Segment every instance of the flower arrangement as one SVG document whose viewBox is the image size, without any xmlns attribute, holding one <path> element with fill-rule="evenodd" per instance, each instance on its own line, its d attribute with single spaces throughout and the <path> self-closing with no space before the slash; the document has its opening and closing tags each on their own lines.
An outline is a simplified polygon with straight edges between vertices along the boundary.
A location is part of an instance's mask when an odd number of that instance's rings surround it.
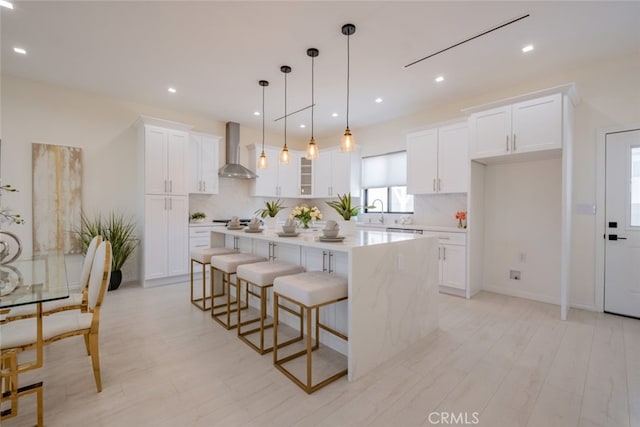
<svg viewBox="0 0 640 427">
<path fill-rule="evenodd" d="M 458 228 L 466 228 L 466 211 L 457 211 L 455 217 L 458 221 Z"/>
<path fill-rule="evenodd" d="M 292 219 L 296 219 L 302 223 L 303 228 L 309 228 L 309 222 L 322 219 L 322 215 L 319 210 L 316 206 L 310 208 L 304 205 L 300 206 L 296 206 L 288 217 Z"/>
</svg>

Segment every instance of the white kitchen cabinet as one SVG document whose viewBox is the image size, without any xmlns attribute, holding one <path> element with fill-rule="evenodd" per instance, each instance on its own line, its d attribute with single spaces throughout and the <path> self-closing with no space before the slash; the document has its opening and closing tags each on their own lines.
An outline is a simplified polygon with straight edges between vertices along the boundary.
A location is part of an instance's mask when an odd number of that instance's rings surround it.
<svg viewBox="0 0 640 427">
<path fill-rule="evenodd" d="M 551 150 L 558 150 L 562 148 L 562 93 L 558 93 L 473 113 L 469 119 L 471 143 L 470 148 L 470 159 L 481 159 Z"/>
<path fill-rule="evenodd" d="M 299 197 L 299 153 L 290 150 L 290 160 L 289 164 L 283 164 L 279 163 L 280 148 L 265 146 L 264 150 L 268 161 L 268 167 L 265 169 L 258 169 L 257 164 L 262 148 L 257 146 L 250 146 L 249 149 L 251 161 L 250 169 L 259 176 L 251 183 L 252 189 L 251 191 L 253 196 L 271 197 Z"/>
<path fill-rule="evenodd" d="M 144 181 L 146 194 L 167 194 L 186 195 L 188 191 L 187 180 L 188 158 L 188 131 L 160 127 L 144 124 Z"/>
<path fill-rule="evenodd" d="M 145 280 L 149 280 L 181 275 L 188 273 L 188 248 L 189 244 L 188 217 L 188 196 L 146 195 L 145 200 L 145 221 L 144 248 Z"/>
<path fill-rule="evenodd" d="M 191 133 L 189 136 L 189 156 L 190 160 L 189 165 L 189 193 L 202 194 L 217 194 L 219 189 L 218 166 L 219 168 L 219 146 L 220 138 L 216 136 L 212 135 L 197 133 Z"/>
<path fill-rule="evenodd" d="M 439 247 L 439 276 L 440 286 L 458 289 L 464 291 L 466 290 L 466 247 L 463 245 L 457 245 L 441 244 Z"/>
<path fill-rule="evenodd" d="M 304 155 L 299 155 L 299 180 L 300 188 L 299 195 L 303 197 L 313 196 L 313 171 L 314 167 L 313 162 L 314 161 L 306 159 Z"/>
<path fill-rule="evenodd" d="M 407 135 L 407 190 L 409 194 L 456 193 L 462 193 L 467 192 L 468 158 L 468 127 L 466 122 L 418 132 Z"/>
<path fill-rule="evenodd" d="M 356 195 L 360 193 L 360 164 L 361 160 L 359 147 L 352 152 L 343 153 L 338 148 L 334 149 L 321 150 L 318 159 L 314 160 L 313 169 L 313 196 L 322 198 L 329 197 L 337 197 L 338 194 L 346 194 L 350 193 Z"/>
</svg>

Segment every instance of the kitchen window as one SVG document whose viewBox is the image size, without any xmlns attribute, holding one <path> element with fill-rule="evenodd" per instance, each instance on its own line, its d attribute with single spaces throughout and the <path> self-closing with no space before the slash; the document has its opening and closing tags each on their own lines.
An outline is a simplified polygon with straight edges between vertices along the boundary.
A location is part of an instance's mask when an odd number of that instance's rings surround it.
<svg viewBox="0 0 640 427">
<path fill-rule="evenodd" d="M 385 213 L 413 213 L 413 195 L 407 194 L 406 181 L 406 150 L 387 154 L 367 157 L 362 158 L 362 198 L 364 206 L 374 206 L 369 209 L 365 208 L 363 212 L 380 212 L 380 203 Z"/>
</svg>

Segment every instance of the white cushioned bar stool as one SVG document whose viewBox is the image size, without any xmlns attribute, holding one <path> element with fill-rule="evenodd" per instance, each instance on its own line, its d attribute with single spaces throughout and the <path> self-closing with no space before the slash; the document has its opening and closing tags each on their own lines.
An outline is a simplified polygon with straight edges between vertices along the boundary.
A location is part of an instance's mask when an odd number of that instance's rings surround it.
<svg viewBox="0 0 640 427">
<path fill-rule="evenodd" d="M 231 325 L 231 313 L 248 308 L 248 305 L 240 306 L 238 300 L 239 288 L 236 283 L 231 281 L 231 276 L 236 274 L 237 266 L 266 261 L 264 257 L 243 253 L 233 253 L 231 254 L 219 255 L 211 257 L 211 292 L 213 296 L 215 285 L 215 271 L 220 271 L 222 275 L 222 287 L 223 291 L 222 298 L 226 297 L 224 303 L 218 304 L 213 304 L 211 315 L 213 319 L 227 329 L 230 329 L 237 326 L 236 324 Z M 232 300 L 231 289 L 231 285 L 236 288 L 235 300 Z M 235 304 L 235 309 L 230 307 Z M 223 310 L 215 310 L 219 308 L 223 308 Z"/>
<path fill-rule="evenodd" d="M 212 294 L 208 296 L 206 294 L 206 271 L 207 267 L 210 263 L 212 256 L 234 253 L 238 250 L 222 247 L 215 247 L 211 248 L 196 248 L 191 251 L 190 276 L 191 293 L 190 294 L 191 303 L 203 311 L 211 310 L 213 304 L 207 304 L 207 300 L 212 302 L 214 297 L 222 296 L 222 294 Z M 194 298 L 194 263 L 198 263 L 202 265 L 202 297 L 198 298 Z"/>
<path fill-rule="evenodd" d="M 264 325 L 267 318 L 267 290 L 273 286 L 273 282 L 277 277 L 295 274 L 304 272 L 304 268 L 298 265 L 277 261 L 267 261 L 238 266 L 236 275 L 237 279 L 238 304 L 242 306 L 242 287 L 243 281 L 246 285 L 246 295 L 257 297 L 259 301 L 259 317 L 243 321 L 242 316 L 243 310 L 237 310 L 237 323 L 238 327 L 237 331 L 238 337 L 252 348 L 262 355 L 273 350 L 273 345 L 265 348 L 264 339 L 265 341 L 264 330 L 273 327 L 273 321 L 270 324 Z M 259 345 L 254 344 L 248 337 L 259 332 Z M 259 325 L 249 330 L 242 330 L 242 326 L 251 324 L 259 322 Z M 300 341 L 302 338 L 302 330 L 299 337 L 280 345 L 283 346 L 295 341 Z M 291 312 L 301 319 L 301 312 Z"/>
<path fill-rule="evenodd" d="M 332 328 L 320 323 L 320 307 L 339 302 L 347 299 L 348 287 L 346 278 L 326 272 L 314 271 L 275 278 L 273 291 L 274 297 L 274 329 L 273 358 L 275 367 L 283 373 L 297 385 L 310 394 L 341 377 L 347 374 L 347 367 L 331 376 L 326 378 L 314 385 L 312 378 L 312 351 L 319 349 L 320 328 L 346 341 L 348 337 Z M 280 305 L 280 298 L 301 307 L 305 313 L 304 322 L 306 326 L 306 346 L 305 350 L 300 351 L 278 360 L 278 349 L 282 347 L 278 342 L 279 309 L 284 307 Z M 306 356 L 306 383 L 300 380 L 286 368 L 284 364 L 302 356 Z M 315 329 L 316 343 L 312 346 L 312 311 L 315 311 Z"/>
</svg>

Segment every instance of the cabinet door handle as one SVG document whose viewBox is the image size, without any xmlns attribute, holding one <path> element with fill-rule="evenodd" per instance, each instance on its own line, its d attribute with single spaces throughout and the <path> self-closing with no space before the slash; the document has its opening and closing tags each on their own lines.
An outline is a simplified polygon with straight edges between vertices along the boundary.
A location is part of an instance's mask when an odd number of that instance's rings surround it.
<svg viewBox="0 0 640 427">
<path fill-rule="evenodd" d="M 443 248 L 439 247 L 438 250 L 438 260 L 441 260 L 441 249 Z"/>
<path fill-rule="evenodd" d="M 433 178 L 433 190 L 435 193 L 436 189 L 436 178 Z"/>
<path fill-rule="evenodd" d="M 446 261 L 446 247 L 443 247 L 443 261 Z"/>
<path fill-rule="evenodd" d="M 172 209 L 172 198 L 169 198 L 170 208 L 171 211 Z"/>
<path fill-rule="evenodd" d="M 507 135 L 506 138 L 506 151 L 509 152 L 509 135 Z"/>
<path fill-rule="evenodd" d="M 514 132 L 513 136 L 512 149 L 512 151 L 516 151 L 516 135 Z"/>
<path fill-rule="evenodd" d="M 327 255 L 326 251 L 323 251 L 323 264 L 322 271 L 325 272 L 327 271 L 326 264 L 326 255 Z"/>
<path fill-rule="evenodd" d="M 333 255 L 333 253 L 332 252 L 328 252 L 329 258 L 329 267 L 328 272 L 331 273 L 333 272 L 332 264 L 333 260 L 332 261 Z"/>
<path fill-rule="evenodd" d="M 442 191 L 441 190 L 441 180 L 442 179 L 438 178 L 438 192 Z"/>
<path fill-rule="evenodd" d="M 206 192 L 206 181 L 202 181 L 202 183 L 203 191 Z"/>
<path fill-rule="evenodd" d="M 276 243 L 272 243 L 272 260 L 276 261 L 275 260 L 277 259 L 276 254 L 276 245 L 277 247 Z"/>
<path fill-rule="evenodd" d="M 169 183 L 169 192 L 173 193 L 172 192 L 172 180 L 170 180 Z"/>
</svg>

